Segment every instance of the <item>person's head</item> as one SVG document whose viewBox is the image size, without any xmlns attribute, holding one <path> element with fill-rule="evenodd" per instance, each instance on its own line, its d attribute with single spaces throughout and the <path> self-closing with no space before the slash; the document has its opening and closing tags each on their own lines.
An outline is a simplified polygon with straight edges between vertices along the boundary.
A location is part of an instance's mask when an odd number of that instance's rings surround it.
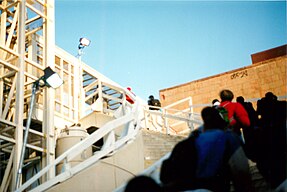
<svg viewBox="0 0 287 192">
<path fill-rule="evenodd" d="M 220 101 L 218 99 L 214 99 L 212 102 L 213 107 L 214 106 L 216 106 L 220 105 Z"/>
<path fill-rule="evenodd" d="M 241 103 L 241 104 L 245 102 L 244 97 L 240 96 L 239 95 L 236 99 L 236 102 Z"/>
<path fill-rule="evenodd" d="M 161 190 L 161 189 L 160 185 L 155 182 L 155 180 L 147 176 L 141 175 L 142 176 L 137 176 L 129 180 L 129 181 L 126 186 L 125 191 L 126 192 L 160 192 Z"/>
<path fill-rule="evenodd" d="M 265 95 L 266 100 L 268 101 L 272 101 L 277 100 L 277 96 L 275 95 L 271 92 L 267 92 Z"/>
<path fill-rule="evenodd" d="M 151 94 L 149 97 L 150 100 L 153 100 L 154 98 L 153 94 L 152 96 Z"/>
<path fill-rule="evenodd" d="M 233 93 L 232 92 L 232 91 L 225 89 L 227 90 L 222 90 L 219 95 L 221 99 L 222 103 L 224 101 L 232 101 L 234 97 Z"/>
<path fill-rule="evenodd" d="M 213 129 L 224 129 L 226 127 L 226 123 L 220 115 L 218 110 L 216 108 L 212 107 L 206 107 L 201 111 L 201 115 L 204 123 L 204 130 Z"/>
</svg>

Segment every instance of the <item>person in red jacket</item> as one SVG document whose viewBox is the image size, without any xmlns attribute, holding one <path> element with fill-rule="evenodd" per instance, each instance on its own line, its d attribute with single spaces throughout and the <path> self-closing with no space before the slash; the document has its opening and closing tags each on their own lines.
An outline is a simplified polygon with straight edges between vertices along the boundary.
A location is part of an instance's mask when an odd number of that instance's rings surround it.
<svg viewBox="0 0 287 192">
<path fill-rule="evenodd" d="M 127 95 L 126 94 L 126 99 L 129 103 L 134 104 L 134 101 Z M 131 87 L 127 87 L 128 92 L 129 91 L 134 95 L 136 95 L 132 92 Z"/>
<path fill-rule="evenodd" d="M 244 108 L 241 104 L 236 102 L 232 102 L 234 96 L 232 92 L 232 91 L 225 89 L 227 90 L 222 90 L 219 95 L 221 99 L 221 101 L 220 106 L 224 107 L 228 112 L 229 123 L 229 127 L 236 133 L 239 135 L 241 135 L 240 128 L 243 128 L 243 131 L 246 127 L 247 129 L 250 125 L 250 121 L 248 115 L 248 114 Z"/>
</svg>

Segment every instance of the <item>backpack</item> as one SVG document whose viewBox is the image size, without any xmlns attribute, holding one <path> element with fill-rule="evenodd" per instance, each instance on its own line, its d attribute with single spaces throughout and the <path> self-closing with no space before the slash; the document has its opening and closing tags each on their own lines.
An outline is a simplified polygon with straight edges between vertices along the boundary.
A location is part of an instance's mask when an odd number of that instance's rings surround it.
<svg viewBox="0 0 287 192">
<path fill-rule="evenodd" d="M 161 104 L 159 100 L 158 99 L 155 99 L 151 100 L 151 102 L 152 106 L 161 107 Z"/>
<path fill-rule="evenodd" d="M 228 128 L 230 125 L 230 120 L 228 116 L 228 112 L 226 108 L 222 106 L 217 106 L 215 107 L 224 121 L 226 122 Z"/>
</svg>

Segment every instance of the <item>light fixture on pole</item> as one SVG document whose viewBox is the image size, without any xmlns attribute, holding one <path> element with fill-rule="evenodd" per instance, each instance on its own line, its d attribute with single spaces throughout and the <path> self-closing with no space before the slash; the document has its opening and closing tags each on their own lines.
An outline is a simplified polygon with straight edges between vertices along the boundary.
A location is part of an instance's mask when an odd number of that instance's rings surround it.
<svg viewBox="0 0 287 192">
<path fill-rule="evenodd" d="M 41 77 L 40 80 L 43 80 L 45 84 L 44 86 L 46 85 L 47 87 L 51 87 L 55 89 L 59 87 L 64 83 L 60 76 L 49 67 L 48 66 L 45 70 L 44 68 L 44 76 Z"/>
<path fill-rule="evenodd" d="M 90 45 L 91 41 L 89 39 L 82 37 L 84 38 L 80 38 L 79 42 L 80 42 L 78 46 L 78 52 L 79 60 L 80 58 L 83 53 L 83 51 L 82 50 L 86 47 Z"/>
<path fill-rule="evenodd" d="M 83 37 L 79 39 L 78 51 L 78 55 L 77 55 L 81 63 L 81 57 L 83 53 L 83 49 L 88 46 L 90 45 L 91 41 L 88 39 Z"/>
<path fill-rule="evenodd" d="M 80 38 L 79 43 L 80 41 L 79 47 L 77 48 L 81 49 L 90 45 L 91 41 L 89 39 L 85 38 Z"/>
<path fill-rule="evenodd" d="M 83 116 L 82 115 L 83 109 L 82 111 L 82 106 L 84 106 L 83 95 L 80 93 L 82 93 L 83 83 L 83 77 L 82 60 L 81 58 L 83 54 L 83 49 L 88 46 L 90 45 L 91 41 L 88 39 L 84 37 L 83 37 L 79 39 L 78 52 L 78 56 L 77 54 L 79 61 L 79 85 L 80 91 L 78 93 L 79 107 L 79 117 Z"/>
<path fill-rule="evenodd" d="M 17 189 L 19 184 L 20 178 L 20 176 L 22 173 L 23 164 L 24 160 L 25 150 L 27 142 L 30 125 L 31 123 L 32 115 L 34 104 L 36 94 L 40 87 L 45 87 L 45 86 L 54 88 L 55 89 L 62 85 L 64 83 L 60 76 L 49 67 L 48 67 L 44 69 L 44 75 L 34 82 L 32 88 L 32 93 L 31 97 L 29 113 L 28 114 L 28 118 L 26 123 L 26 127 L 24 137 L 21 153 L 19 165 L 17 174 L 16 179 L 16 187 Z"/>
</svg>

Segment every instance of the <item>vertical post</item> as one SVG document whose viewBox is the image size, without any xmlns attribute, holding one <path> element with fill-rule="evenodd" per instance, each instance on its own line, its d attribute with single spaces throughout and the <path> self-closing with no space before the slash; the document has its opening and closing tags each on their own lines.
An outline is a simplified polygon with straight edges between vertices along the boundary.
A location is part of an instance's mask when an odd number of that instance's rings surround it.
<svg viewBox="0 0 287 192">
<path fill-rule="evenodd" d="M 79 98 L 80 100 L 79 93 L 80 93 L 79 88 L 80 88 L 79 85 L 79 64 L 80 66 L 79 61 L 77 57 L 74 62 L 75 63 L 74 66 L 73 74 L 74 74 L 73 82 L 72 83 L 74 84 L 73 93 L 74 94 L 73 98 L 73 102 L 75 107 L 75 113 L 74 111 L 75 118 L 75 120 L 77 123 L 80 118 L 79 115 L 80 117 L 80 105 L 79 105 L 80 103 Z"/>
<path fill-rule="evenodd" d="M 79 77 L 78 81 L 79 83 L 78 87 L 79 85 L 78 92 L 79 90 L 78 94 L 79 108 L 79 119 L 81 119 L 82 118 L 84 114 L 85 102 L 85 96 L 83 88 L 83 73 L 82 62 L 82 58 L 81 58 L 83 53 L 81 48 L 79 48 L 78 51 L 79 66 L 79 70 L 78 75 L 79 73 L 78 79 Z"/>
<path fill-rule="evenodd" d="M 6 25 L 7 15 L 7 11 L 2 11 L 0 17 L 0 44 L 1 46 L 5 46 L 6 38 Z M 0 80 L 0 98 L 4 98 L 3 97 L 3 91 L 4 87 L 3 85 L 4 83 L 2 77 Z M 1 76 L 4 72 L 4 68 L 2 64 L 0 66 L 0 74 Z M 6 59 L 4 58 L 2 58 L 4 54 L 3 55 L 4 51 L 0 49 L 0 58 L 4 60 Z M 5 8 L 7 4 L 7 1 L 2 1 L 2 6 Z M 3 106 L 3 102 L 2 99 L 0 99 L 0 106 Z M 0 107 L 0 117 L 2 114 L 2 107 Z"/>
<path fill-rule="evenodd" d="M 123 95 L 122 100 L 122 107 L 123 115 L 126 115 L 128 111 L 127 108 L 127 103 L 126 96 L 125 92 L 122 92 Z"/>
<path fill-rule="evenodd" d="M 149 129 L 150 129 L 150 125 L 149 121 L 150 113 L 148 111 L 148 106 L 145 106 L 144 112 L 145 120 L 145 127 Z"/>
<path fill-rule="evenodd" d="M 3 78 L 0 78 L 0 98 L 3 98 L 4 84 Z M 3 75 L 4 73 L 4 66 L 2 65 L 0 65 L 0 75 Z M 3 99 L 0 99 L 0 106 L 2 106 L 3 106 Z M 2 108 L 3 107 L 0 107 L 0 118 L 2 115 L 2 110 L 3 112 Z"/>
<path fill-rule="evenodd" d="M 98 97 L 99 101 L 102 101 L 100 102 L 102 106 L 101 109 L 102 111 L 100 112 L 103 112 L 103 106 L 104 100 L 103 99 L 102 84 L 102 80 L 101 82 L 98 78 L 98 90 L 99 88 Z"/>
<path fill-rule="evenodd" d="M 0 24 L 0 44 L 1 46 L 5 46 L 6 39 L 7 21 L 7 12 L 6 10 L 2 10 L 0 17 L 1 21 Z M 1 1 L 2 7 L 4 7 L 4 9 L 5 9 L 7 5 L 7 1 Z M 6 59 L 4 58 L 2 58 L 4 54 L 4 52 L 1 48 L 0 51 L 0 58 L 4 60 Z"/>
<path fill-rule="evenodd" d="M 46 136 L 45 143 L 46 155 L 42 162 L 44 167 L 54 162 L 55 156 L 55 142 L 54 138 L 55 132 L 54 123 L 55 93 L 55 89 L 44 89 L 44 106 L 43 117 L 43 131 Z M 46 16 L 47 14 L 46 24 L 44 24 L 45 42 L 44 51 L 45 55 L 44 60 L 45 67 L 50 66 L 54 71 L 55 65 L 55 26 L 54 19 L 55 21 L 54 4 L 54 0 L 47 0 L 46 8 Z M 53 178 L 55 175 L 55 170 L 51 168 L 45 177 L 44 180 Z"/>
<path fill-rule="evenodd" d="M 17 175 L 19 167 L 21 152 L 23 141 L 23 122 L 24 100 L 24 77 L 25 55 L 25 17 L 26 13 L 25 6 L 26 2 L 27 1 L 24 0 L 20 1 L 18 7 L 19 11 L 18 20 L 18 43 L 18 51 L 19 55 L 18 62 L 18 71 L 17 80 L 16 93 L 15 120 L 16 127 L 15 134 L 15 150 L 13 163 L 12 180 L 12 190 L 16 189 L 18 187 L 16 186 L 17 180 Z M 21 178 L 19 178 L 20 182 L 21 184 Z"/>
<path fill-rule="evenodd" d="M 30 39 L 31 43 L 29 44 L 28 45 L 28 59 L 33 60 L 31 61 L 37 62 L 37 43 L 36 38 L 38 37 L 34 34 L 30 34 L 32 35 L 28 36 L 31 40 Z M 33 74 L 35 76 L 40 75 L 39 72 L 40 71 L 31 65 L 28 65 L 27 67 L 27 71 L 29 74 Z M 33 80 L 31 79 L 28 80 L 31 82 L 33 82 Z"/>
<path fill-rule="evenodd" d="M 85 38 L 80 38 L 80 44 L 78 46 L 78 50 L 79 68 L 79 75 L 78 79 L 79 83 L 79 90 L 78 94 L 79 106 L 78 105 L 79 111 L 79 119 L 83 117 L 84 116 L 86 111 L 85 112 L 86 107 L 85 100 L 86 95 L 85 93 L 84 86 L 83 81 L 84 83 L 83 74 L 82 60 L 81 58 L 83 54 L 83 51 L 84 47 L 89 46 L 90 42 L 91 41 Z"/>
<path fill-rule="evenodd" d="M 193 112 L 194 114 L 194 111 L 192 105 L 193 101 L 192 103 L 192 97 L 188 97 L 190 98 L 189 101 L 189 110 L 190 108 L 189 113 L 189 120 L 190 120 L 193 118 L 194 120 Z M 192 132 L 194 130 L 194 126 L 192 122 L 190 121 L 189 121 L 188 125 L 189 129 L 191 129 Z"/>
<path fill-rule="evenodd" d="M 167 112 L 167 109 L 163 108 L 163 113 L 162 117 L 164 122 L 163 124 L 165 129 L 166 129 L 166 134 L 169 135 L 170 135 L 170 131 L 168 123 L 168 120 L 166 116 Z"/>
</svg>

